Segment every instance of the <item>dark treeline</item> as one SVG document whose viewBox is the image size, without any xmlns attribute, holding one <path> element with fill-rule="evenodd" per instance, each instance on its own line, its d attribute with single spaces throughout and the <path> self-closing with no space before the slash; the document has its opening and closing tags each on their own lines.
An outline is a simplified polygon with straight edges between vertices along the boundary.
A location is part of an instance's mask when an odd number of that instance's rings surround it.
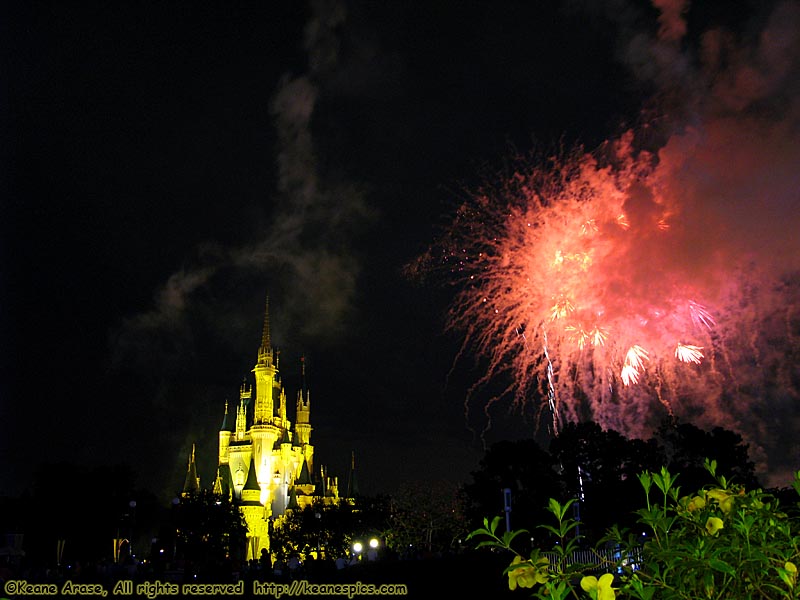
<svg viewBox="0 0 800 600">
<path fill-rule="evenodd" d="M 579 497 L 574 509 L 586 544 L 593 545 L 612 524 L 637 530 L 635 511 L 643 506 L 644 496 L 637 475 L 666 467 L 677 476 L 682 496 L 714 483 L 703 466 L 706 457 L 717 461 L 717 473 L 749 488 L 760 487 L 747 447 L 739 435 L 719 427 L 707 432 L 689 423 L 665 422 L 649 440 L 631 439 L 591 422 L 566 425 L 545 449 L 532 440 L 504 441 L 492 445 L 463 486 L 411 483 L 392 496 L 358 497 L 353 505 L 329 506 L 318 505 L 295 511 L 272 530 L 274 560 L 287 560 L 295 553 L 306 556 L 319 553 L 329 562 L 346 555 L 354 540 L 380 539 L 380 558 L 401 560 L 462 556 L 473 548 L 464 538 L 487 517 L 504 516 L 503 489 L 510 490 L 511 510 L 509 514 L 511 529 L 528 529 L 532 545 L 549 547 L 551 543 L 539 525 L 553 521 L 546 509 L 550 497 L 563 501 Z M 15 568 L 41 569 L 113 568 L 134 553 L 159 574 L 180 564 L 194 564 L 197 575 L 217 573 L 213 579 L 225 579 L 224 573 L 242 570 L 245 534 L 237 508 L 206 492 L 194 498 L 177 498 L 166 505 L 149 491 L 135 488 L 135 474 L 128 466 L 111 466 L 86 469 L 64 463 L 41 466 L 32 488 L 18 498 L 0 498 L 0 534 L 23 534 L 24 565 Z M 25 571 L 33 579 L 42 579 L 44 574 Z M 238 524 L 238 535 L 232 533 L 230 523 Z M 780 498 L 783 490 L 773 490 Z"/>
<path fill-rule="evenodd" d="M 509 489 L 512 501 L 510 517 L 512 529 L 524 528 L 532 532 L 535 544 L 548 542 L 536 538 L 543 535 L 537 525 L 551 522 L 552 516 L 545 511 L 550 497 L 563 501 L 576 497 L 575 515 L 581 522 L 581 534 L 589 544 L 604 534 L 607 528 L 615 524 L 630 528 L 636 527 L 635 510 L 642 507 L 645 497 L 637 476 L 644 471 L 658 471 L 664 466 L 677 475 L 682 490 L 687 494 L 713 482 L 703 465 L 706 458 L 718 461 L 717 473 L 748 488 L 759 487 L 754 464 L 749 458 L 747 445 L 738 434 L 722 428 L 705 431 L 687 423 L 669 421 L 662 424 L 650 440 L 630 439 L 613 430 L 604 430 L 593 422 L 566 425 L 545 450 L 532 440 L 498 442 L 491 447 L 463 491 L 465 513 L 471 526 L 478 526 L 484 517 L 504 515 L 503 489 Z"/>
<path fill-rule="evenodd" d="M 25 562 L 38 568 L 51 568 L 60 564 L 76 566 L 113 559 L 115 540 L 125 540 L 123 549 L 127 552 L 149 553 L 151 542 L 168 510 L 152 492 L 135 487 L 136 473 L 127 465 L 107 465 L 87 468 L 66 462 L 54 462 L 40 465 L 35 474 L 32 486 L 17 498 L 5 497 L 0 499 L 0 534 L 22 534 Z"/>
</svg>

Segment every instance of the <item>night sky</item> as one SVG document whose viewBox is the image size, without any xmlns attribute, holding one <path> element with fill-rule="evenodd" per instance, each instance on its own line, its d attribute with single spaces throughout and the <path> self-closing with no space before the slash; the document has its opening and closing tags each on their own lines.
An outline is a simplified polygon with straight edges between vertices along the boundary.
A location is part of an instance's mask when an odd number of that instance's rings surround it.
<svg viewBox="0 0 800 600">
<path fill-rule="evenodd" d="M 581 143 L 590 149 L 635 124 L 662 101 L 665 87 L 658 42 L 671 22 L 687 25 L 674 50 L 688 71 L 702 50 L 701 35 L 713 26 L 736 32 L 741 43 L 757 38 L 776 9 L 797 18 L 797 3 L 699 2 L 681 12 L 682 2 L 599 2 L 395 2 L 142 3 L 4 3 L 0 36 L 4 40 L 2 192 L 0 419 L 0 494 L 20 494 L 43 461 L 68 461 L 81 466 L 127 462 L 139 475 L 140 485 L 167 497 L 181 487 L 191 444 L 196 442 L 201 484 L 211 485 L 225 400 L 237 401 L 239 385 L 256 363 L 266 294 L 292 419 L 302 354 L 306 356 L 317 459 L 345 482 L 351 450 L 356 456 L 360 486 L 365 493 L 391 492 L 408 480 L 464 482 L 483 454 L 479 432 L 487 424 L 480 410 L 464 411 L 466 391 L 478 375 L 463 361 L 453 366 L 460 339 L 443 328 L 453 290 L 436 281 L 408 278 L 404 268 L 429 247 L 466 191 L 502 171 L 513 156 Z M 488 440 L 534 435 L 534 420 L 501 404 L 494 409 Z M 797 88 L 797 39 L 782 48 L 791 82 Z"/>
</svg>

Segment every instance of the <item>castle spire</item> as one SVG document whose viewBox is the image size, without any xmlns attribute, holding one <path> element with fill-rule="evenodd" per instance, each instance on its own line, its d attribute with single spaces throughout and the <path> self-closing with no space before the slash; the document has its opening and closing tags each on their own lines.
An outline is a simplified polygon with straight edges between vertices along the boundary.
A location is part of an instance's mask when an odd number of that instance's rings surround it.
<svg viewBox="0 0 800 600">
<path fill-rule="evenodd" d="M 305 356 L 304 353 L 301 357 L 301 391 L 304 397 L 307 389 L 306 382 L 306 371 Z"/>
<path fill-rule="evenodd" d="M 200 488 L 195 461 L 195 445 L 193 442 L 191 456 L 188 465 L 182 496 L 185 496 L 189 494 L 198 492 Z"/>
<path fill-rule="evenodd" d="M 261 344 L 259 348 L 257 361 L 254 370 L 256 382 L 255 402 L 253 420 L 254 425 L 270 424 L 273 419 L 273 396 L 276 390 L 280 389 L 278 373 L 278 355 L 271 347 L 269 313 L 269 295 L 267 295 L 266 300 L 264 321 Z"/>
<path fill-rule="evenodd" d="M 222 425 L 219 431 L 231 431 L 231 427 L 229 423 L 229 404 L 226 398 L 225 404 L 225 408 L 223 420 Z"/>
<path fill-rule="evenodd" d="M 348 478 L 347 491 L 347 498 L 356 498 L 359 494 L 358 484 L 356 476 L 355 455 L 354 449 L 351 453 L 351 466 Z"/>
<path fill-rule="evenodd" d="M 239 407 L 237 411 L 236 426 L 236 439 L 240 440 L 244 439 L 247 428 L 247 411 L 244 396 L 240 401 Z"/>
<path fill-rule="evenodd" d="M 269 295 L 266 296 L 265 314 L 262 335 L 262 343 L 261 345 L 262 351 L 268 351 L 271 347 L 270 331 L 269 314 Z"/>
<path fill-rule="evenodd" d="M 301 355 L 301 384 L 297 394 L 296 409 L 296 421 L 295 430 L 297 434 L 297 442 L 301 445 L 310 443 L 310 435 L 311 431 L 310 422 L 310 392 L 308 391 L 306 379 L 306 367 L 305 356 Z"/>
</svg>

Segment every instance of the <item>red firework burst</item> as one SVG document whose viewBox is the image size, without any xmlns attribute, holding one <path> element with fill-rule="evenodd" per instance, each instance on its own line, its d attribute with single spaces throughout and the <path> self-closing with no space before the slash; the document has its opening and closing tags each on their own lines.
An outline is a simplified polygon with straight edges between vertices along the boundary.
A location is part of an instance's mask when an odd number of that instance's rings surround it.
<svg viewBox="0 0 800 600">
<path fill-rule="evenodd" d="M 513 397 L 520 403 L 536 398 L 541 406 L 566 419 L 577 418 L 580 411 L 576 398 L 589 398 L 593 409 L 604 403 L 626 404 L 652 393 L 667 407 L 680 379 L 700 367 L 707 355 L 701 350 L 714 347 L 714 309 L 707 301 L 708 276 L 696 277 L 683 261 L 687 242 L 681 206 L 661 183 L 652 154 L 632 152 L 630 135 L 606 148 L 605 158 L 579 153 L 517 171 L 498 187 L 480 189 L 463 204 L 445 243 L 440 265 L 448 268 L 461 287 L 450 313 L 450 327 L 466 332 L 464 350 L 471 349 L 489 360 L 485 381 L 506 370 L 514 377 Z"/>
</svg>

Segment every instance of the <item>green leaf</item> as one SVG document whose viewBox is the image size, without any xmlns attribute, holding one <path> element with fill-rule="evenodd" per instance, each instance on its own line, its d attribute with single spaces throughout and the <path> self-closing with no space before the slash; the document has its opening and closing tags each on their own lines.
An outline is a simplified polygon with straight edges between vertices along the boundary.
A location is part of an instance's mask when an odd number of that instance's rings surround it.
<svg viewBox="0 0 800 600">
<path fill-rule="evenodd" d="M 709 561 L 709 565 L 716 570 L 732 576 L 736 574 L 736 571 L 733 566 L 724 561 L 717 558 L 711 558 Z"/>
<path fill-rule="evenodd" d="M 655 585 L 649 584 L 646 588 L 643 583 L 638 577 L 635 576 L 631 579 L 630 584 L 632 589 L 640 600 L 651 600 L 653 596 L 656 589 Z"/>
<path fill-rule="evenodd" d="M 557 537 L 560 537 L 560 530 L 550 525 L 546 525 L 542 524 L 544 525 L 538 525 L 537 527 L 553 534 Z"/>
<path fill-rule="evenodd" d="M 705 590 L 706 596 L 711 597 L 714 595 L 715 590 L 714 581 L 714 575 L 710 572 L 706 572 L 703 577 L 703 583 Z"/>
<path fill-rule="evenodd" d="M 503 533 L 502 540 L 503 544 L 507 547 L 509 547 L 514 538 L 521 534 L 526 533 L 530 533 L 525 529 L 519 529 L 521 530 L 507 531 Z"/>
<path fill-rule="evenodd" d="M 468 541 L 469 540 L 476 536 L 481 535 L 491 535 L 491 533 L 487 530 L 482 528 L 473 531 L 469 533 L 468 534 L 465 539 Z"/>
<path fill-rule="evenodd" d="M 653 480 L 656 485 L 662 492 L 666 497 L 670 489 L 674 485 L 677 475 L 674 477 L 670 474 L 666 467 L 662 467 L 659 474 L 653 474 Z"/>
<path fill-rule="evenodd" d="M 553 498 L 549 498 L 548 511 L 554 514 L 559 522 L 563 521 L 567 512 L 576 499 L 571 499 L 565 502 L 563 505 Z"/>
<path fill-rule="evenodd" d="M 551 597 L 557 600 L 563 600 L 569 594 L 569 590 L 563 581 L 557 584 L 549 589 Z"/>
<path fill-rule="evenodd" d="M 787 584 L 790 588 L 794 588 L 794 582 L 792 578 L 786 569 L 779 567 L 778 566 L 777 571 L 782 581 Z"/>
<path fill-rule="evenodd" d="M 492 535 L 496 535 L 496 531 L 499 524 L 501 520 L 501 516 L 496 516 L 492 519 L 491 524 L 488 524 L 488 519 L 484 517 L 484 523 L 489 529 Z"/>
<path fill-rule="evenodd" d="M 644 489 L 646 494 L 649 494 L 652 484 L 652 478 L 650 472 L 643 472 L 637 476 L 641 484 Z"/>
</svg>

